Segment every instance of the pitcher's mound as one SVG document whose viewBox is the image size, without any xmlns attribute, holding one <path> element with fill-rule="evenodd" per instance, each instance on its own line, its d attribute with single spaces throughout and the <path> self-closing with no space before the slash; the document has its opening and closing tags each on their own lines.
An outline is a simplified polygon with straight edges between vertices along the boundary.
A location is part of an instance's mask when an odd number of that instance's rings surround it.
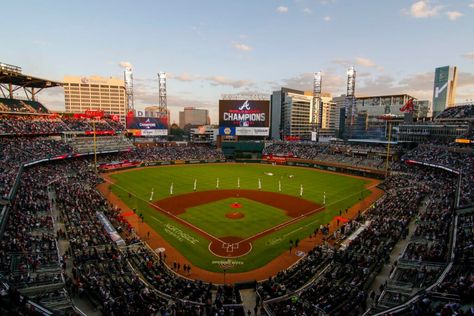
<svg viewBox="0 0 474 316">
<path fill-rule="evenodd" d="M 239 212 L 230 212 L 225 215 L 225 216 L 230 219 L 240 219 L 246 216 L 243 213 Z"/>
<path fill-rule="evenodd" d="M 233 203 L 229 206 L 232 208 L 241 208 L 242 206 L 240 203 L 236 202 Z"/>
</svg>

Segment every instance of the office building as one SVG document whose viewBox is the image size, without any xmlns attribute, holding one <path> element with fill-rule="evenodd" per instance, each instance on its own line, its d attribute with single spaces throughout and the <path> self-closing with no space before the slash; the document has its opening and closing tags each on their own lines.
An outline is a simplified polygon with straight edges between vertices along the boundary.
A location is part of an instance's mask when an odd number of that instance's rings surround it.
<svg viewBox="0 0 474 316">
<path fill-rule="evenodd" d="M 285 139 L 289 137 L 293 137 L 299 139 L 310 139 L 313 126 L 311 121 L 312 113 L 312 108 L 313 96 L 300 90 L 285 88 L 280 89 L 282 90 L 274 91 L 271 97 L 271 139 Z"/>
<path fill-rule="evenodd" d="M 183 129 L 186 125 L 197 126 L 205 125 L 209 125 L 210 124 L 210 120 L 208 110 L 204 109 L 197 109 L 193 107 L 185 107 L 184 110 L 179 112 L 179 127 Z"/>
<path fill-rule="evenodd" d="M 125 122 L 125 117 L 128 111 L 127 97 L 125 91 L 125 85 L 124 80 L 110 77 L 106 78 L 98 76 L 85 77 L 73 76 L 64 76 L 64 83 L 65 106 L 66 112 L 75 113 L 83 113 L 87 110 L 96 110 L 103 111 L 108 114 L 118 114 L 122 122 Z"/>
<path fill-rule="evenodd" d="M 433 117 L 435 117 L 444 110 L 448 107 L 454 106 L 456 97 L 457 75 L 457 67 L 443 66 L 445 67 L 439 67 L 435 69 L 434 85 L 433 90 Z"/>
</svg>

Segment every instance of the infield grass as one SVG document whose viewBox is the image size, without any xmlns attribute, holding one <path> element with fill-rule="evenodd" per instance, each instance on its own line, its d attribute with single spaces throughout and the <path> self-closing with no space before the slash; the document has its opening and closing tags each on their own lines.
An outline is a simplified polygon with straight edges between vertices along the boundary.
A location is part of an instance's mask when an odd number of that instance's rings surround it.
<svg viewBox="0 0 474 316">
<path fill-rule="evenodd" d="M 224 237 L 229 236 L 245 238 L 255 235 L 260 232 L 291 219 L 291 217 L 287 216 L 284 211 L 246 198 L 232 198 L 217 201 L 187 209 L 185 213 L 179 215 L 179 217 L 196 226 L 216 237 Z M 240 219 L 231 219 L 226 217 L 226 213 L 239 212 L 245 215 Z M 242 208 L 231 208 L 230 205 L 235 202 L 240 203 Z"/>
</svg>

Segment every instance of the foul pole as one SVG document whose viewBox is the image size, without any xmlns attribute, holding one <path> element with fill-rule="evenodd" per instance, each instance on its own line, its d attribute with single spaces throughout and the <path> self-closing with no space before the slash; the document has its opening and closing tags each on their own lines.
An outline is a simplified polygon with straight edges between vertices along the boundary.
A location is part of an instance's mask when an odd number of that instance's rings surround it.
<svg viewBox="0 0 474 316">
<path fill-rule="evenodd" d="M 388 121 L 388 135 L 387 152 L 386 159 L 385 170 L 385 174 L 386 178 L 388 176 L 389 160 L 390 152 L 391 134 L 391 123 L 392 122 Z"/>
<path fill-rule="evenodd" d="M 97 152 L 96 135 L 96 125 L 94 120 L 93 122 L 93 139 L 94 157 L 94 163 L 95 171 L 97 174 Z"/>
</svg>

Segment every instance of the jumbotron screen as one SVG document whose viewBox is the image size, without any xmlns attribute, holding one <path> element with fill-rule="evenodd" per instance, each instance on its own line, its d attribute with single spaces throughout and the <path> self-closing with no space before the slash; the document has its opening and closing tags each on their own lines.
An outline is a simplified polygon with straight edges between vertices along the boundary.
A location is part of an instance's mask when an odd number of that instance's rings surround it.
<svg viewBox="0 0 474 316">
<path fill-rule="evenodd" d="M 136 136 L 145 136 L 168 135 L 168 121 L 166 116 L 160 117 L 159 118 L 155 117 L 132 117 L 126 116 L 126 128 Z"/>
<path fill-rule="evenodd" d="M 269 136 L 269 127 L 270 117 L 269 112 L 270 106 L 270 102 L 266 100 L 219 100 L 219 124 L 222 135 L 253 136 Z"/>
</svg>

